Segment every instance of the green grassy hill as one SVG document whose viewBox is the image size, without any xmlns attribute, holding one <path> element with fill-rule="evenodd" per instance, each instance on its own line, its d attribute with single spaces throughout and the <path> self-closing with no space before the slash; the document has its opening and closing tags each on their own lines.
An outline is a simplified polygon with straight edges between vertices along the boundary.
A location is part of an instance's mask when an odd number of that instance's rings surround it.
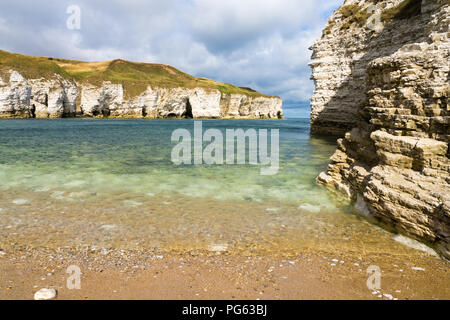
<svg viewBox="0 0 450 320">
<path fill-rule="evenodd" d="M 137 63 L 119 59 L 115 60 L 100 62 L 87 62 L 46 57 L 36 57 L 11 53 L 0 50 L 0 74 L 4 78 L 8 75 L 7 71 L 12 69 L 17 71 L 28 79 L 41 79 L 39 78 L 51 79 L 58 75 L 69 80 L 75 81 L 81 84 L 91 84 L 95 86 L 101 86 L 104 81 L 109 81 L 115 84 L 123 84 L 126 98 L 131 98 L 137 96 L 146 90 L 148 86 L 166 87 L 171 88 L 177 87 L 194 88 L 199 87 L 212 90 L 215 89 L 227 94 L 234 94 L 236 93 L 254 97 L 262 96 L 268 97 L 249 88 L 243 87 L 238 87 L 230 84 L 218 82 L 210 79 L 194 77 L 168 65 L 149 63 Z"/>
</svg>

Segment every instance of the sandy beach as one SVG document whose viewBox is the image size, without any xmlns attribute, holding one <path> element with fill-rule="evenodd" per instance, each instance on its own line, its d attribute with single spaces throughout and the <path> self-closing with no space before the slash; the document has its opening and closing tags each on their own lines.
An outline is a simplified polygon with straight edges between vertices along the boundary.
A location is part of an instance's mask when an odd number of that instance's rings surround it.
<svg viewBox="0 0 450 320">
<path fill-rule="evenodd" d="M 381 254 L 362 256 L 350 251 L 345 254 L 329 252 L 305 252 L 284 256 L 243 256 L 224 253 L 193 252 L 188 254 L 178 254 L 172 253 L 149 256 L 142 253 L 124 252 L 111 252 L 106 255 L 90 250 L 78 254 L 60 253 L 34 253 L 25 251 L 21 254 L 3 254 L 0 258 L 0 299 L 32 299 L 35 292 L 42 288 L 54 288 L 58 291 L 57 299 L 152 299 L 177 299 L 200 300 L 218 299 L 233 300 L 312 299 L 362 299 L 367 300 L 450 299 L 450 282 L 449 263 L 438 258 L 411 249 L 412 255 L 399 255 Z M 368 289 L 366 283 L 369 276 L 366 272 L 369 265 L 378 265 L 381 270 L 381 290 L 376 292 Z M 67 288 L 67 280 L 70 275 L 66 273 L 68 265 L 78 265 L 81 270 L 81 290 Z"/>
</svg>

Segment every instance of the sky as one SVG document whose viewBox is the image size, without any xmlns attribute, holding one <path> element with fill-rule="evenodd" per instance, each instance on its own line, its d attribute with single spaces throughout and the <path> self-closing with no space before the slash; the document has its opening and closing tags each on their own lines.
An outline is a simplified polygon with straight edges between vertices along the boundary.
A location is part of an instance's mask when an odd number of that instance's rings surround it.
<svg viewBox="0 0 450 320">
<path fill-rule="evenodd" d="M 312 54 L 308 49 L 320 35 L 333 11 L 342 4 L 343 0 L 141 0 L 43 0 L 32 2 L 28 0 L 1 0 L 0 5 L 0 49 L 12 52 L 40 56 L 47 56 L 88 61 L 101 61 L 121 58 L 133 61 L 168 64 L 192 75 L 252 88 L 266 94 L 279 95 L 283 100 L 286 117 L 309 117 L 309 100 L 313 93 L 314 83 L 310 80 L 311 70 L 308 63 Z"/>
</svg>

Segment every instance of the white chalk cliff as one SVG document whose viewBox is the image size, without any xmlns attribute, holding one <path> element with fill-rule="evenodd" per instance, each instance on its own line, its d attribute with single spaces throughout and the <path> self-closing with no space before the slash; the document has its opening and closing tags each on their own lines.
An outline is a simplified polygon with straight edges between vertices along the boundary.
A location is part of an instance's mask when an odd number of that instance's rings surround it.
<svg viewBox="0 0 450 320">
<path fill-rule="evenodd" d="M 241 88 L 207 79 L 192 77 L 168 66 L 139 64 L 118 60 L 101 64 L 74 62 L 66 60 L 22 56 L 0 51 L 0 118 L 55 118 L 80 116 L 85 117 L 146 118 L 211 118 L 278 119 L 283 117 L 282 100 L 278 97 L 264 95 L 247 88 Z M 141 91 L 130 95 L 126 90 L 135 87 L 132 77 L 125 83 L 108 79 L 105 75 L 109 68 L 120 73 L 123 68 L 131 68 L 139 78 L 143 75 L 151 80 L 137 82 Z M 12 62 L 19 59 L 26 59 L 37 65 L 43 64 L 35 70 L 16 68 Z M 91 72 L 93 80 L 101 76 L 101 81 L 93 81 L 89 78 L 85 79 L 76 79 L 70 71 L 77 68 Z M 140 68 L 146 68 L 157 71 L 153 81 L 151 72 L 144 73 Z M 40 75 L 40 70 L 45 68 L 56 72 L 46 71 L 45 77 Z"/>
<path fill-rule="evenodd" d="M 446 0 L 348 0 L 332 16 L 322 36 L 313 46 L 313 59 L 311 63 L 316 89 L 311 105 L 312 109 L 311 124 L 313 133 L 330 133 L 341 134 L 336 152 L 331 158 L 327 171 L 320 174 L 317 181 L 353 200 L 360 211 L 373 217 L 386 226 L 398 232 L 422 241 L 433 247 L 445 257 L 450 258 L 450 129 L 450 110 L 447 102 L 450 92 L 450 2 Z M 370 28 L 372 17 L 377 18 L 376 28 Z"/>
</svg>

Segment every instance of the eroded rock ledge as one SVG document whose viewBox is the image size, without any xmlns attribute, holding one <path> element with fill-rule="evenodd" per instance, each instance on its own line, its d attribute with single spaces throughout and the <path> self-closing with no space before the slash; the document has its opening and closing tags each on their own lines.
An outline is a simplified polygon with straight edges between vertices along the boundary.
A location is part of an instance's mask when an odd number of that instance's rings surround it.
<svg viewBox="0 0 450 320">
<path fill-rule="evenodd" d="M 348 1 L 333 15 L 321 39 L 312 47 L 314 51 L 312 64 L 316 90 L 312 102 L 312 131 L 323 133 L 341 133 L 346 130 L 345 137 L 338 140 L 338 149 L 331 159 L 327 172 L 321 173 L 317 180 L 353 200 L 360 211 L 377 219 L 385 225 L 401 233 L 429 244 L 444 256 L 450 258 L 450 159 L 449 142 L 450 138 L 448 97 L 450 93 L 450 31 L 450 4 L 448 0 L 434 0 L 412 1 L 406 0 L 362 1 Z M 359 20 L 342 14 L 350 11 L 359 17 L 369 5 L 377 5 L 381 14 L 385 17 L 380 28 L 371 30 Z"/>
</svg>

